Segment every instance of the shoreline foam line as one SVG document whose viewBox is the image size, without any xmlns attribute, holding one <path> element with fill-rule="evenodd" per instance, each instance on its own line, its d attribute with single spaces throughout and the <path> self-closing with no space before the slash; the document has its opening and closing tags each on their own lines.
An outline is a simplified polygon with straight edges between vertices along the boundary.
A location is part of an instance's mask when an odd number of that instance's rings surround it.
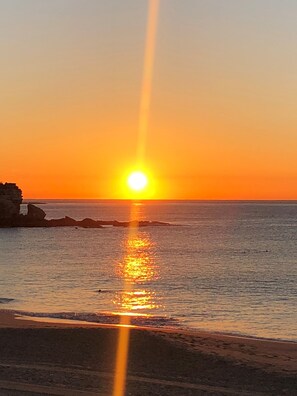
<svg viewBox="0 0 297 396">
<path fill-rule="evenodd" d="M 176 320 L 177 324 L 162 324 L 164 325 L 152 324 L 130 323 L 130 328 L 141 329 L 151 331 L 164 332 L 168 332 L 180 334 L 186 334 L 200 336 L 200 335 L 224 337 L 232 339 L 238 339 L 263 342 L 282 343 L 296 345 L 297 343 L 297 339 L 267 337 L 235 332 L 221 331 L 215 331 L 211 329 L 192 327 L 180 325 Z M 56 324 L 60 325 L 67 324 L 80 326 L 81 325 L 93 327 L 118 327 L 121 325 L 120 320 L 118 322 L 104 321 L 93 321 L 82 319 L 66 317 L 58 316 L 61 313 L 42 313 L 8 309 L 0 309 L 0 314 L 7 314 L 13 316 L 15 320 L 48 324 Z M 169 318 L 168 319 L 170 323 L 175 323 L 175 319 Z M 101 318 L 106 318 L 105 314 L 103 313 Z M 120 318 L 121 314 L 114 316 Z M 65 312 L 62 314 L 70 314 Z"/>
</svg>

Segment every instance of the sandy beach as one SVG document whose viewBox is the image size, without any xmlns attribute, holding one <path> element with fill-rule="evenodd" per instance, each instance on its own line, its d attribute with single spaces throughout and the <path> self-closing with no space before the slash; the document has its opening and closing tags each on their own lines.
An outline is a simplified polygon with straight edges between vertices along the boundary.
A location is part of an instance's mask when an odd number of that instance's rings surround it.
<svg viewBox="0 0 297 396">
<path fill-rule="evenodd" d="M 130 334 L 130 345 L 126 395 L 229 395 L 295 395 L 297 387 L 297 343 L 281 342 L 198 332 L 171 330 L 132 328 Z M 118 330 L 117 326 L 101 326 L 92 324 L 40 322 L 17 317 L 10 311 L 0 311 L 0 395 L 111 395 L 112 391 Z"/>
</svg>

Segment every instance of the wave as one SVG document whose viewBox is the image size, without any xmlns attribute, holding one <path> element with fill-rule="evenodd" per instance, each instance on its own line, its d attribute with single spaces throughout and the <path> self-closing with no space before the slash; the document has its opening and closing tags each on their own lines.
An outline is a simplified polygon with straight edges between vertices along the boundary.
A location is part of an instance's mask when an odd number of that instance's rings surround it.
<svg viewBox="0 0 297 396">
<path fill-rule="evenodd" d="M 15 300 L 12 298 L 1 298 L 0 296 L 0 304 L 6 304 L 13 301 Z"/>
<path fill-rule="evenodd" d="M 122 315 L 124 314 L 119 313 L 113 313 L 107 312 L 95 313 L 91 313 L 63 312 L 49 313 L 41 312 L 13 311 L 15 314 L 25 316 L 40 318 L 49 318 L 65 320 L 71 320 L 102 324 L 120 324 Z M 130 314 L 130 323 L 131 325 L 147 327 L 179 327 L 180 323 L 177 319 L 169 317 L 163 316 L 136 315 Z"/>
</svg>

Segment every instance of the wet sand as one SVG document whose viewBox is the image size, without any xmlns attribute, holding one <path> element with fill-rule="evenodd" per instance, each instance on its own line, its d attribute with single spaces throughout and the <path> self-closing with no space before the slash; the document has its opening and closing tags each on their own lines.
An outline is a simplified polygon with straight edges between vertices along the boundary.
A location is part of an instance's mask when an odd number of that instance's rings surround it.
<svg viewBox="0 0 297 396">
<path fill-rule="evenodd" d="M 194 396 L 205 395 L 297 395 L 297 343 L 253 339 L 203 332 L 132 328 L 130 334 L 130 346 L 126 395 L 180 395 Z M 43 322 L 15 318 L 14 314 L 8 311 L 0 311 L 0 395 L 112 395 L 112 390 L 118 332 L 118 327 L 92 324 Z"/>
</svg>

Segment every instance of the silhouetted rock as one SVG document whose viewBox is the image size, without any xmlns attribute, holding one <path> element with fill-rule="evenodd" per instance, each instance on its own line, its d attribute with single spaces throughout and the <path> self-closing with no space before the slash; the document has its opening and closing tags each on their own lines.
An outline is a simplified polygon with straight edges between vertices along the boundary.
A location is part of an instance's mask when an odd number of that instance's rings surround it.
<svg viewBox="0 0 297 396">
<path fill-rule="evenodd" d="M 131 221 L 125 222 L 114 221 L 110 222 L 110 225 L 112 225 L 115 227 L 138 227 L 157 226 L 169 226 L 170 224 L 170 223 L 155 221 L 140 221 L 135 220 Z"/>
<path fill-rule="evenodd" d="M 104 228 L 104 226 L 123 227 L 125 228 L 130 227 L 165 226 L 170 226 L 170 223 L 161 222 L 155 221 L 142 221 L 120 222 L 115 220 L 107 221 L 95 220 L 88 218 L 81 220 L 76 220 L 67 216 L 63 218 L 46 220 L 47 219 L 37 218 L 33 216 L 25 215 L 20 214 L 12 221 L 7 225 L 0 224 L 0 226 L 21 227 L 71 227 L 94 228 Z"/>
<path fill-rule="evenodd" d="M 9 200 L 0 198 L 0 220 L 4 220 L 6 221 L 11 219 L 17 215 L 18 214 L 16 206 Z"/>
<path fill-rule="evenodd" d="M 94 220 L 89 218 L 85 218 L 85 219 L 79 222 L 77 222 L 81 227 L 86 228 L 102 228 L 102 225 L 98 222 Z"/>
<path fill-rule="evenodd" d="M 17 213 L 19 213 L 20 206 L 22 202 L 22 192 L 17 186 L 15 183 L 0 183 L 0 197 L 1 199 L 5 199 L 10 201 L 16 206 L 18 211 Z"/>
<path fill-rule="evenodd" d="M 0 227 L 72 227 L 95 228 L 103 228 L 103 226 L 124 227 L 128 227 L 163 226 L 169 226 L 169 223 L 154 221 L 128 221 L 120 222 L 116 220 L 107 221 L 105 220 L 94 220 L 90 218 L 86 218 L 82 220 L 76 220 L 67 216 L 57 219 L 45 220 L 46 214 L 42 209 L 31 203 L 28 204 L 28 212 L 26 215 L 20 214 L 20 206 L 22 202 L 22 191 L 13 183 L 0 183 Z"/>
<path fill-rule="evenodd" d="M 65 216 L 63 220 L 64 224 L 68 226 L 75 226 L 77 225 L 77 221 L 74 219 L 70 217 L 66 216 Z"/>
<path fill-rule="evenodd" d="M 43 219 L 39 219 L 25 215 L 21 214 L 15 218 L 12 222 L 11 226 L 14 227 L 46 227 L 47 220 Z"/>
<path fill-rule="evenodd" d="M 42 209 L 32 204 L 28 204 L 28 212 L 27 216 L 31 218 L 33 218 L 37 220 L 43 220 L 45 218 L 46 214 Z"/>
<path fill-rule="evenodd" d="M 102 225 L 98 222 L 94 220 L 86 218 L 86 219 L 79 221 L 66 216 L 66 217 L 58 219 L 43 220 L 45 221 L 45 227 L 73 227 L 94 228 L 102 228 Z"/>
<path fill-rule="evenodd" d="M 20 206 L 22 202 L 22 191 L 13 183 L 0 183 L 0 226 L 10 226 L 14 220 L 19 214 L 20 210 Z"/>
</svg>

